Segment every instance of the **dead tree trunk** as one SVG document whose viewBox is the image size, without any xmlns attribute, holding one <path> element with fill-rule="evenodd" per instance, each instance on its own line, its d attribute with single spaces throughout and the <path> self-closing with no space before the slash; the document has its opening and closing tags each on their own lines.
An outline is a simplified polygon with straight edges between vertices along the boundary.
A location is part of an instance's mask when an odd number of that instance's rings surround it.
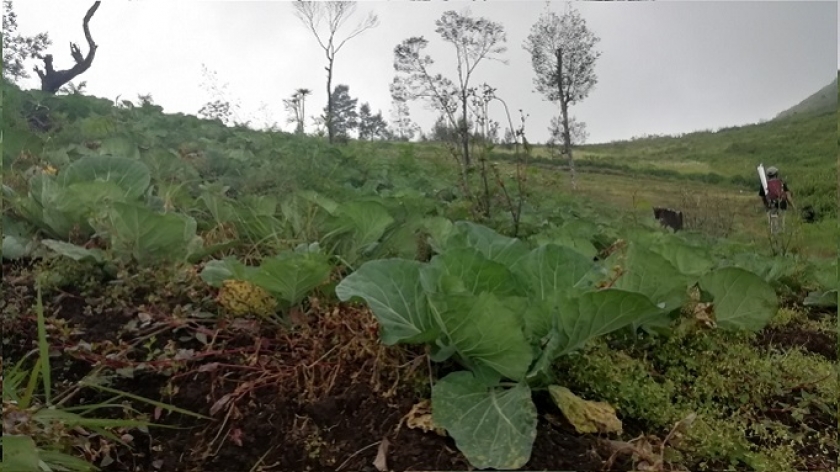
<svg viewBox="0 0 840 472">
<path fill-rule="evenodd" d="M 89 48 L 87 56 L 83 57 L 78 45 L 74 43 L 70 43 L 71 54 L 76 64 L 72 68 L 65 70 L 55 70 L 53 64 L 53 56 L 49 54 L 43 57 L 44 67 L 44 71 L 37 67 L 33 68 L 41 79 L 41 90 L 55 95 L 61 87 L 89 69 L 94 58 L 97 47 L 92 38 L 89 28 L 89 22 L 92 17 L 100 5 L 101 1 L 97 0 L 89 9 L 83 19 L 83 29 Z"/>
</svg>

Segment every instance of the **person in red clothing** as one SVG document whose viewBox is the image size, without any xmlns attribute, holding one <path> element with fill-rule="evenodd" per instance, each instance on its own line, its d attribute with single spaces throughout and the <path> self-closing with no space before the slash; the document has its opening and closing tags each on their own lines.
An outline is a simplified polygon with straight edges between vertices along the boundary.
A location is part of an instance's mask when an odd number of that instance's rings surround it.
<svg viewBox="0 0 840 472">
<path fill-rule="evenodd" d="M 789 203 L 792 207 L 791 192 L 787 185 L 778 175 L 778 168 L 771 166 L 766 170 L 767 186 L 767 193 L 762 185 L 760 186 L 759 195 L 762 199 L 766 210 L 777 209 L 784 211 L 788 208 Z"/>
</svg>

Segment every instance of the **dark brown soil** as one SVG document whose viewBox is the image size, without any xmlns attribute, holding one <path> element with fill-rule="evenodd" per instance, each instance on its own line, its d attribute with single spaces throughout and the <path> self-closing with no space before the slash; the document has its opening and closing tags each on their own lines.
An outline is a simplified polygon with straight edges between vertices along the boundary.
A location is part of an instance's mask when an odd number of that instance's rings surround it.
<svg viewBox="0 0 840 472">
<path fill-rule="evenodd" d="M 179 428 L 150 428 L 148 434 L 131 429 L 132 449 L 111 445 L 113 462 L 102 471 L 144 471 L 375 471 L 373 464 L 383 439 L 388 439 L 387 464 L 390 470 L 471 470 L 468 463 L 449 438 L 408 428 L 402 420 L 414 404 L 428 396 L 428 368 L 422 349 L 383 347 L 377 341 L 377 326 L 370 312 L 354 307 L 312 304 L 311 313 L 290 331 L 267 323 L 194 317 L 214 295 L 199 282 L 193 291 L 157 290 L 153 297 L 137 292 L 114 292 L 107 283 L 96 293 L 49 292 L 43 297 L 53 347 L 65 353 L 51 361 L 54 381 L 60 388 L 82 379 L 96 367 L 134 377 L 113 376 L 111 387 L 211 417 L 211 421 L 159 410 L 148 404 L 131 400 L 132 407 L 159 423 Z M 599 448 L 599 437 L 578 434 L 544 395 L 535 394 L 539 415 L 538 435 L 526 470 L 569 469 L 584 471 L 601 471 L 610 453 Z M 36 344 L 33 279 L 23 267 L 4 266 L 4 358 L 13 363 Z M 68 405 L 104 401 L 111 395 L 86 389 Z M 629 470 L 633 466 L 626 455 L 613 462 L 612 470 Z M 629 427 L 625 441 L 640 433 Z M 202 332 L 207 345 L 198 340 Z"/>
<path fill-rule="evenodd" d="M 756 339 L 757 345 L 764 347 L 774 346 L 784 348 L 791 348 L 798 347 L 806 351 L 820 355 L 830 360 L 836 361 L 838 358 L 838 340 L 836 332 L 818 332 L 806 330 L 800 327 L 791 324 L 783 326 L 767 328 L 762 331 Z"/>
<path fill-rule="evenodd" d="M 163 410 L 132 400 L 131 406 L 158 424 L 178 427 L 131 431 L 131 449 L 94 439 L 93 445 L 110 446 L 113 463 L 101 468 L 106 472 L 151 471 L 375 471 L 374 462 L 383 440 L 387 440 L 387 464 L 390 470 L 471 470 L 451 439 L 407 427 L 403 420 L 414 404 L 428 396 L 429 376 L 442 376 L 450 366 L 429 367 L 423 350 L 380 346 L 375 319 L 364 309 L 312 299 L 291 329 L 253 320 L 201 315 L 217 310 L 213 291 L 192 274 L 174 284 L 139 278 L 135 289 L 103 281 L 99 288 L 83 295 L 69 288 L 45 293 L 44 302 L 53 350 L 65 352 L 51 360 L 56 391 L 73 384 L 99 368 L 113 377 L 111 387 L 210 417 L 209 421 Z M 544 393 L 533 395 L 539 414 L 538 432 L 531 458 L 523 470 L 603 471 L 611 453 L 601 446 L 603 438 L 578 434 Z M 4 264 L 2 316 L 4 362 L 13 363 L 36 346 L 34 281 L 28 265 Z M 836 361 L 836 334 L 811 332 L 792 326 L 763 330 L 756 342 L 763 347 L 799 347 Z M 822 430 L 833 426 L 816 408 L 800 422 L 788 406 L 802 399 L 793 391 L 764 413 L 764 417 L 794 426 Z M 820 447 L 806 438 L 801 451 L 813 471 L 830 465 Z M 664 431 L 649 431 L 643 420 L 623 417 L 625 430 L 622 441 L 647 433 L 663 435 Z M 86 389 L 68 405 L 105 401 L 111 395 Z M 632 457 L 617 456 L 608 470 L 633 470 Z"/>
</svg>

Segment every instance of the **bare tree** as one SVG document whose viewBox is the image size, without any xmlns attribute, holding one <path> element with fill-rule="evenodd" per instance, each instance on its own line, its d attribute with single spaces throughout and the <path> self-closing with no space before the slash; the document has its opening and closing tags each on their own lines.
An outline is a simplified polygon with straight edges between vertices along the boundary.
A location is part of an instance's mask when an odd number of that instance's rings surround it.
<svg viewBox="0 0 840 472">
<path fill-rule="evenodd" d="M 332 143 L 334 138 L 334 130 L 332 124 L 333 110 L 332 91 L 332 81 L 336 55 L 349 40 L 378 25 L 378 17 L 371 12 L 363 21 L 359 22 L 349 35 L 342 40 L 336 38 L 337 32 L 348 19 L 355 13 L 357 6 L 356 2 L 342 1 L 298 1 L 294 3 L 296 15 L 314 35 L 320 46 L 325 52 L 328 64 L 325 68 L 327 72 L 327 105 L 326 124 L 329 142 Z M 326 22 L 326 31 L 319 31 L 322 22 Z"/>
<path fill-rule="evenodd" d="M 288 120 L 289 123 L 296 123 L 295 133 L 302 134 L 305 132 L 305 98 L 312 93 L 310 89 L 302 88 L 296 90 L 290 99 L 286 99 L 283 101 L 287 111 L 294 116 L 290 116 Z"/>
<path fill-rule="evenodd" d="M 572 149 L 573 130 L 569 112 L 571 106 L 583 100 L 597 83 L 595 64 L 601 53 L 593 49 L 599 40 L 587 27 L 585 21 L 577 10 L 569 6 L 562 16 L 547 10 L 533 26 L 523 47 L 531 54 L 532 63 L 536 76 L 534 80 L 537 90 L 553 102 L 559 102 L 561 114 L 562 154 L 567 156 L 569 160 L 572 188 L 576 189 L 575 171 Z"/>
<path fill-rule="evenodd" d="M 70 42 L 71 55 L 75 62 L 74 66 L 69 69 L 63 70 L 55 70 L 53 63 L 53 57 L 50 53 L 43 57 L 44 67 L 43 71 L 37 67 L 33 68 L 41 80 L 41 90 L 53 94 L 57 93 L 61 87 L 89 69 L 92 64 L 98 46 L 95 43 L 92 38 L 89 27 L 89 23 L 92 17 L 100 6 L 101 1 L 97 0 L 89 9 L 83 19 L 83 30 L 89 49 L 87 55 L 83 56 L 77 44 Z"/>
<path fill-rule="evenodd" d="M 419 130 L 419 126 L 413 122 L 410 116 L 410 110 L 408 105 L 405 91 L 399 81 L 395 78 L 394 82 L 390 86 L 392 100 L 391 119 L 394 129 L 394 138 L 401 141 L 410 141 Z"/>
<path fill-rule="evenodd" d="M 496 56 L 507 51 L 502 43 L 506 42 L 506 35 L 501 24 L 482 18 L 473 18 L 468 9 L 462 14 L 452 11 L 445 12 L 440 19 L 436 21 L 436 31 L 447 42 L 451 43 L 456 49 L 457 63 L 457 83 L 438 74 L 433 76 L 429 69 L 433 62 L 430 56 L 421 53 L 429 43 L 424 37 L 413 37 L 405 40 L 395 48 L 395 69 L 399 74 L 396 79 L 405 99 L 428 99 L 434 108 L 442 112 L 452 127 L 458 129 L 464 170 L 471 166 L 469 143 L 470 139 L 468 111 L 470 97 L 474 95 L 474 90 L 469 89 L 470 80 L 476 68 L 484 59 L 493 60 L 501 60 Z M 460 117 L 456 116 L 460 111 Z"/>
<path fill-rule="evenodd" d="M 201 88 L 210 93 L 213 99 L 204 104 L 198 113 L 198 116 L 206 119 L 217 120 L 226 125 L 240 125 L 244 124 L 240 114 L 241 108 L 239 101 L 233 102 L 228 89 L 228 83 L 221 83 L 215 70 L 210 69 L 206 64 L 202 64 L 202 74 L 203 78 Z"/>
</svg>

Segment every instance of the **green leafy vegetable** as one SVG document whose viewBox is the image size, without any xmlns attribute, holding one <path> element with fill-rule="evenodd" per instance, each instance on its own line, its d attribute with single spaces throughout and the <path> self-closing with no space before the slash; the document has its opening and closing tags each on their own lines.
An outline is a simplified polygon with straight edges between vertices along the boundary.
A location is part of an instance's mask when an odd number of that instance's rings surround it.
<svg viewBox="0 0 840 472">
<path fill-rule="evenodd" d="M 140 205 L 116 202 L 108 211 L 106 228 L 111 240 L 111 248 L 119 253 L 127 255 L 142 263 L 186 260 L 189 254 L 188 250 L 196 236 L 196 223 L 193 218 L 174 213 L 156 213 Z"/>
<path fill-rule="evenodd" d="M 76 245 L 62 241 L 47 239 L 43 239 L 42 243 L 54 252 L 58 254 L 72 259 L 76 261 L 84 261 L 88 260 L 100 263 L 104 262 L 104 254 L 102 250 L 98 249 L 89 249 Z"/>
<path fill-rule="evenodd" d="M 432 400 L 432 413 L 434 423 L 444 428 L 455 441 L 459 449 L 475 468 L 519 469 L 528 462 L 536 435 L 537 411 L 531 397 L 531 390 L 526 384 L 518 384 L 511 389 L 489 388 L 469 372 L 453 372 L 442 379 L 433 387 Z"/>
<path fill-rule="evenodd" d="M 739 268 L 729 267 L 715 270 L 700 278 L 700 286 L 702 290 L 712 295 L 716 322 L 721 329 L 758 331 L 763 328 L 775 314 L 778 308 L 778 302 L 775 292 L 771 286 L 760 277 L 755 274 Z"/>
<path fill-rule="evenodd" d="M 354 297 L 359 297 L 365 300 L 378 320 L 382 328 L 381 339 L 384 344 L 391 345 L 398 343 L 418 343 L 429 342 L 437 338 L 440 330 L 428 314 L 427 300 L 420 281 L 420 269 L 422 264 L 416 261 L 396 259 L 386 259 L 367 262 L 354 272 L 342 280 L 336 288 L 336 294 L 340 300 L 346 301 Z"/>
<path fill-rule="evenodd" d="M 277 256 L 264 259 L 258 269 L 251 274 L 248 281 L 257 285 L 274 294 L 291 305 L 296 305 L 301 302 L 308 293 L 326 280 L 330 275 L 332 268 L 326 256 L 316 252 L 284 252 Z"/>
<path fill-rule="evenodd" d="M 150 184 L 151 176 L 148 167 L 138 160 L 122 157 L 100 156 L 86 156 L 71 164 L 60 172 L 59 183 L 63 186 L 68 186 L 75 183 L 105 181 L 114 183 L 126 192 L 126 199 L 136 199 L 143 195 Z"/>
</svg>

